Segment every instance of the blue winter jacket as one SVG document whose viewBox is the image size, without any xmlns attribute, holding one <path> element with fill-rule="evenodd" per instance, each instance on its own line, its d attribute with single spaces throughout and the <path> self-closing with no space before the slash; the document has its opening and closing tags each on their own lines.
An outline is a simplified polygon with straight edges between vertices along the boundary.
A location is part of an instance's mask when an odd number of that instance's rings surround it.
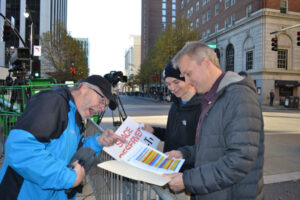
<svg viewBox="0 0 300 200">
<path fill-rule="evenodd" d="M 10 132 L 5 144 L 5 159 L 0 172 L 0 195 L 1 199 L 10 200 L 17 199 L 28 200 L 57 199 L 62 200 L 67 198 L 65 190 L 71 188 L 75 181 L 77 176 L 74 170 L 67 167 L 71 159 L 77 150 L 78 146 L 83 142 L 83 147 L 88 146 L 98 154 L 102 150 L 102 146 L 98 144 L 96 139 L 98 135 L 83 139 L 83 128 L 82 119 L 78 112 L 71 94 L 67 87 L 56 87 L 51 90 L 41 92 L 33 96 L 28 103 L 25 111 L 14 127 Z"/>
</svg>

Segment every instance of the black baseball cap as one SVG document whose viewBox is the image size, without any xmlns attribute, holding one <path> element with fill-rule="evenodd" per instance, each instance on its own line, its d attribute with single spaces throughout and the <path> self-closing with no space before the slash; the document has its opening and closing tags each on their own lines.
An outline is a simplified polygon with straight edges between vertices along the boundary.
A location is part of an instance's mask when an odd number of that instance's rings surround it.
<svg viewBox="0 0 300 200">
<path fill-rule="evenodd" d="M 101 76 L 99 75 L 92 75 L 86 78 L 79 82 L 86 82 L 96 86 L 101 90 L 105 97 L 106 97 L 110 100 L 109 107 L 111 110 L 115 110 L 115 109 L 117 105 L 116 101 L 112 93 L 112 85 L 109 83 L 110 82 Z"/>
</svg>

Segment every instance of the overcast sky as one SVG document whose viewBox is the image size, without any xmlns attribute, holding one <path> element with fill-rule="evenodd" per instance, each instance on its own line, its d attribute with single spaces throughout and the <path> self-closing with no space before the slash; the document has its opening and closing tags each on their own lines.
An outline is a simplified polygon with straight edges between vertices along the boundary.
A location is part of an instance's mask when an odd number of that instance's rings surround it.
<svg viewBox="0 0 300 200">
<path fill-rule="evenodd" d="M 90 74 L 98 74 L 103 75 L 113 70 L 118 71 L 124 71 L 125 54 L 125 50 L 131 46 L 130 39 L 130 35 L 141 35 L 141 0 L 68 0 L 68 31 L 72 37 L 80 37 L 89 39 L 90 49 L 89 59 L 90 63 Z"/>
</svg>

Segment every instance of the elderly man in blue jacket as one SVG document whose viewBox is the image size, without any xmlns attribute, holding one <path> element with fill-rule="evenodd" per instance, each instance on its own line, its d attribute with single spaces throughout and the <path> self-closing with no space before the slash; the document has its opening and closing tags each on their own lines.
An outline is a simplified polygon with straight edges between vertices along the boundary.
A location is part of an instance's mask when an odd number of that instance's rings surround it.
<svg viewBox="0 0 300 200">
<path fill-rule="evenodd" d="M 106 109 L 107 105 L 112 109 L 116 108 L 116 103 L 112 94 L 112 88 L 110 83 L 102 77 L 97 75 L 92 75 L 83 80 L 77 85 L 70 89 L 66 86 L 56 87 L 50 90 L 40 92 L 32 97 L 29 101 L 23 114 L 11 131 L 5 144 L 5 159 L 0 172 L 0 198 L 3 200 L 26 199 L 60 199 L 68 199 L 68 195 L 65 191 L 71 188 L 78 186 L 82 181 L 85 175 L 85 170 L 76 160 L 72 165 L 73 167 L 68 166 L 72 158 L 81 145 L 83 149 L 88 147 L 95 152 L 95 156 L 102 150 L 103 146 L 108 146 L 113 144 L 119 140 L 125 142 L 122 138 L 118 136 L 111 130 L 106 130 L 100 135 L 96 133 L 93 137 L 83 138 L 83 133 L 84 129 L 83 122 L 86 118 Z"/>
<path fill-rule="evenodd" d="M 185 158 L 186 162 L 194 164 L 194 168 L 186 170 L 182 173 L 167 175 L 171 180 L 169 183 L 170 188 L 175 191 L 185 190 L 193 195 L 193 199 L 204 200 L 256 200 L 263 199 L 263 171 L 264 139 L 263 120 L 261 107 L 258 99 L 254 82 L 248 77 L 243 77 L 233 72 L 222 73 L 218 59 L 214 51 L 204 44 L 197 42 L 188 42 L 178 53 L 173 60 L 175 66 L 179 67 L 181 74 L 185 76 L 185 81 L 196 88 L 197 92 L 203 94 L 202 99 L 202 110 L 197 127 L 195 145 L 191 146 L 186 146 L 167 153 L 170 157 Z"/>
</svg>

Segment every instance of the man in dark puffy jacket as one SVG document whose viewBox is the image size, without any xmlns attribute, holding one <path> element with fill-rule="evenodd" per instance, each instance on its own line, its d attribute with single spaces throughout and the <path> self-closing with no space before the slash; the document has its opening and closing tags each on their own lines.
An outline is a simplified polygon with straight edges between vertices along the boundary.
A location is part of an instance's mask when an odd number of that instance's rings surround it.
<svg viewBox="0 0 300 200">
<path fill-rule="evenodd" d="M 121 137 L 116 135 L 112 130 L 106 130 L 101 134 L 96 134 L 91 137 L 83 138 L 83 120 L 104 110 L 109 106 L 112 110 L 117 106 L 111 91 L 111 85 L 107 80 L 100 76 L 96 75 L 92 75 L 83 80 L 82 82 L 70 89 L 66 86 L 56 87 L 50 90 L 40 92 L 31 97 L 22 116 L 10 132 L 5 144 L 5 159 L 0 172 L 0 199 L 5 200 L 23 199 L 40 200 L 58 199 L 61 200 L 72 198 L 75 200 L 76 196 L 71 195 L 71 198 L 65 191 L 78 186 L 82 181 L 85 175 L 85 170 L 78 160 L 71 163 L 73 168 L 68 166 L 72 158 L 81 144 L 83 148 L 89 148 L 95 152 L 95 156 L 102 150 L 103 146 L 108 146 L 113 144 L 119 140 L 125 142 Z"/>
<path fill-rule="evenodd" d="M 175 191 L 184 190 L 194 195 L 192 198 L 202 200 L 224 200 L 263 199 L 263 166 L 264 144 L 263 118 L 261 108 L 253 81 L 248 77 L 242 77 L 233 72 L 229 72 L 223 73 L 220 68 L 219 62 L 215 52 L 206 45 L 199 42 L 191 42 L 186 44 L 178 54 L 174 57 L 173 62 L 179 68 L 187 83 L 192 85 L 196 88 L 197 92 L 203 94 L 202 99 L 202 110 L 197 127 L 195 142 L 195 146 L 187 146 L 171 151 L 167 153 L 170 157 L 185 158 L 186 162 L 195 164 L 193 169 L 186 170 L 182 173 L 167 175 L 171 180 L 169 183 L 170 188 Z"/>
</svg>

